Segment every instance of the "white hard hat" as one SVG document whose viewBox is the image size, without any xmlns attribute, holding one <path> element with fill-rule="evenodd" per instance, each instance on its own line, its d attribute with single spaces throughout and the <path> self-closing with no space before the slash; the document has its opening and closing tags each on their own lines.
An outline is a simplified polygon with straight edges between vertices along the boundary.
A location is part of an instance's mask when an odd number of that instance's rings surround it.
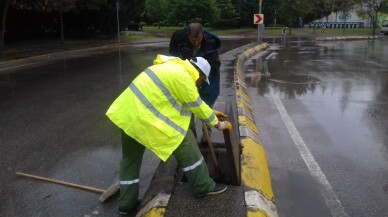
<svg viewBox="0 0 388 217">
<path fill-rule="evenodd" d="M 201 57 L 192 57 L 194 58 L 190 59 L 190 62 L 195 65 L 206 75 L 206 80 L 205 80 L 210 86 L 209 77 L 211 68 L 207 60 Z"/>
</svg>

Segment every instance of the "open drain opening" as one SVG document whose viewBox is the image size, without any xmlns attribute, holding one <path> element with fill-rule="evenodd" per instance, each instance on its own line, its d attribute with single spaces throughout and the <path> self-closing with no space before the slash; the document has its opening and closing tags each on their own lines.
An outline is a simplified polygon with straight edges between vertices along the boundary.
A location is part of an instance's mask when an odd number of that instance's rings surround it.
<svg viewBox="0 0 388 217">
<path fill-rule="evenodd" d="M 233 113 L 231 103 L 227 101 L 226 106 L 225 113 L 228 117 L 228 121 L 230 121 L 233 127 L 231 133 L 227 130 L 223 131 L 224 143 L 217 143 L 213 142 L 211 147 L 207 142 L 203 143 L 198 143 L 198 146 L 201 152 L 205 162 L 208 168 L 209 174 L 211 178 L 213 178 L 216 183 L 223 183 L 223 184 L 239 186 L 240 184 L 240 163 L 241 149 L 238 129 L 237 115 Z M 184 176 L 183 172 L 179 169 L 176 174 L 175 179 L 178 182 L 187 182 L 187 180 Z M 217 164 L 215 163 L 211 151 L 210 146 L 214 151 L 215 156 Z"/>
<path fill-rule="evenodd" d="M 224 144 L 218 143 L 213 143 L 213 146 L 217 160 L 218 164 L 218 168 L 217 169 L 214 163 L 210 152 L 207 143 L 198 143 L 199 148 L 204 158 L 204 163 L 206 163 L 209 172 L 209 176 L 217 183 L 220 183 L 230 185 L 236 185 L 233 178 L 231 176 L 231 172 L 228 166 L 227 151 Z M 188 181 L 186 177 L 181 169 L 177 169 L 175 177 L 176 182 L 186 182 Z"/>
</svg>

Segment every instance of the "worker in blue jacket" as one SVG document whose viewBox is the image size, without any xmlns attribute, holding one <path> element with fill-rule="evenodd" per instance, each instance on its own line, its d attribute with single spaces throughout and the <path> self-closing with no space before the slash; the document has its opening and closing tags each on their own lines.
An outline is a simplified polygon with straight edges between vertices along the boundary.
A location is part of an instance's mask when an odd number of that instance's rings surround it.
<svg viewBox="0 0 388 217">
<path fill-rule="evenodd" d="M 221 63 L 219 58 L 218 49 L 220 48 L 221 42 L 217 36 L 206 31 L 200 23 L 191 23 L 184 28 L 173 33 L 170 41 L 169 50 L 170 55 L 179 57 L 182 59 L 190 59 L 194 57 L 202 57 L 208 61 L 211 67 L 211 71 L 209 77 L 209 84 L 204 82 L 198 89 L 201 99 L 212 108 L 216 100 L 220 93 L 220 69 Z M 194 118 L 193 117 L 190 127 L 194 133 L 196 135 Z M 204 142 L 206 137 L 202 137 L 201 141 Z"/>
</svg>

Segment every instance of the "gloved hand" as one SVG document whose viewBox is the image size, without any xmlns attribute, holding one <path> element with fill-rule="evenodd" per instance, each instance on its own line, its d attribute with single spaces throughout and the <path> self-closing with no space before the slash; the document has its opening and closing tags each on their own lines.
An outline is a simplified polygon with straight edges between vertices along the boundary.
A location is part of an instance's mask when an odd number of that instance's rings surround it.
<svg viewBox="0 0 388 217">
<path fill-rule="evenodd" d="M 219 130 L 221 131 L 228 130 L 229 130 L 230 133 L 232 129 L 232 124 L 228 121 L 221 121 L 217 123 L 215 127 Z"/>
<path fill-rule="evenodd" d="M 224 121 L 227 116 L 226 114 L 219 111 L 213 110 L 213 111 L 218 119 L 220 121 Z"/>
</svg>

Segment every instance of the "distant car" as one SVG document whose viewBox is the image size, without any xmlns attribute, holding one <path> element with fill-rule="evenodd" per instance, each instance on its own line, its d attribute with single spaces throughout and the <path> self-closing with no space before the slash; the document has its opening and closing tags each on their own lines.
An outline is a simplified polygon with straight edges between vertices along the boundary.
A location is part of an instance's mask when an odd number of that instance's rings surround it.
<svg viewBox="0 0 388 217">
<path fill-rule="evenodd" d="M 387 19 L 383 21 L 381 29 L 381 33 L 385 34 L 383 35 L 388 35 L 388 17 Z"/>
<path fill-rule="evenodd" d="M 134 23 L 130 23 L 129 25 L 128 23 L 127 29 L 128 27 L 128 31 L 142 31 L 142 26 L 139 24 Z"/>
</svg>

